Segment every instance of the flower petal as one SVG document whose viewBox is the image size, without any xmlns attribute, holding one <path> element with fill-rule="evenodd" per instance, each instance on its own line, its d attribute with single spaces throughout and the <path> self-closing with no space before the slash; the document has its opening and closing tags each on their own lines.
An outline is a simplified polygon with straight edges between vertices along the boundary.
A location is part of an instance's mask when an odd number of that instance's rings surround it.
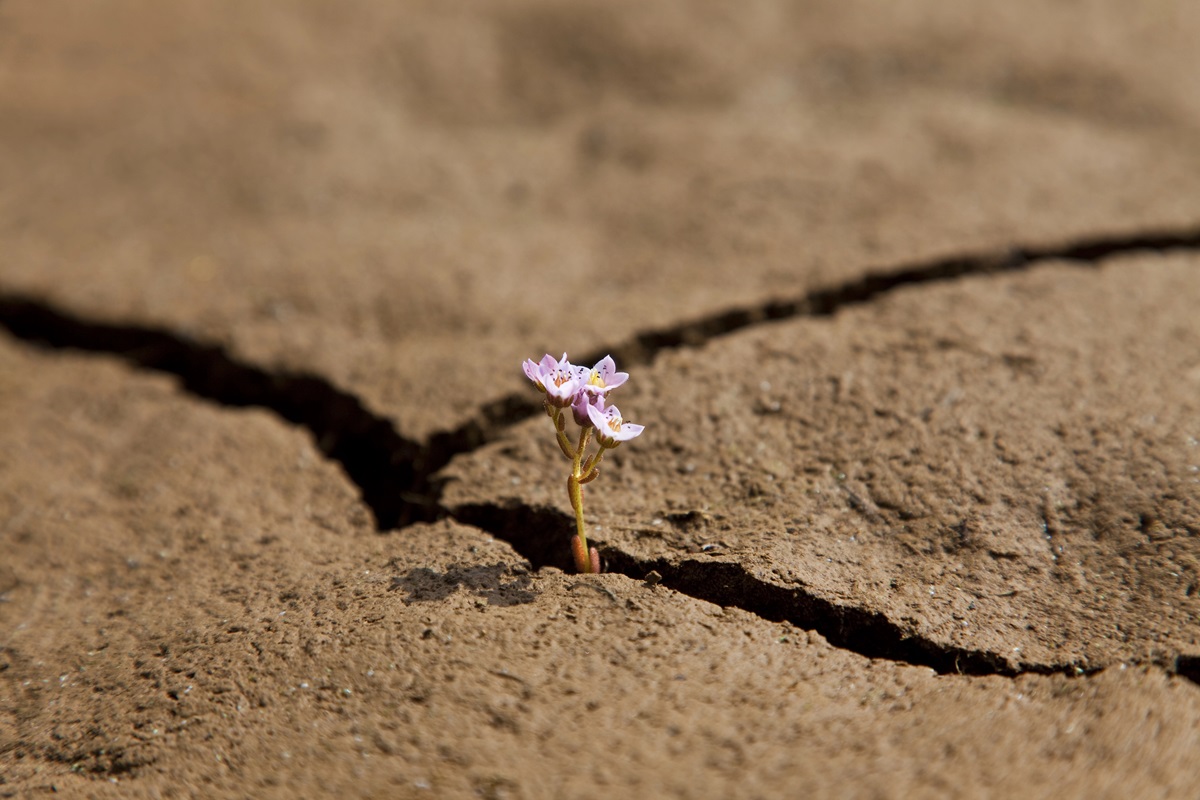
<svg viewBox="0 0 1200 800">
<path fill-rule="evenodd" d="M 593 371 L 599 374 L 602 380 L 607 381 L 609 377 L 616 373 L 615 363 L 610 354 L 606 355 L 593 367 Z"/>
<path fill-rule="evenodd" d="M 627 381 L 629 376 L 628 373 L 622 372 L 613 372 L 610 376 L 605 379 L 605 386 L 607 390 L 612 390 L 622 385 Z"/>
<path fill-rule="evenodd" d="M 607 413 L 616 407 L 612 407 L 607 410 L 603 410 L 590 403 L 587 406 L 587 413 L 592 425 L 599 431 L 603 431 L 608 429 Z"/>
<path fill-rule="evenodd" d="M 577 388 L 574 399 L 571 406 L 575 421 L 582 427 L 593 427 L 590 416 L 590 409 L 603 410 L 603 398 Z"/>
<path fill-rule="evenodd" d="M 588 392 L 598 395 L 605 395 L 613 389 L 623 384 L 628 378 L 628 373 L 616 372 L 615 363 L 610 355 L 603 358 L 591 369 L 579 368 L 580 372 L 581 383 Z"/>
<path fill-rule="evenodd" d="M 600 444 L 607 448 L 611 448 L 638 435 L 644 430 L 644 426 L 624 422 L 616 406 L 609 406 L 601 412 L 589 405 L 589 417 L 596 429 L 596 437 Z"/>
<path fill-rule="evenodd" d="M 627 373 L 617 371 L 614 360 L 608 355 L 595 365 L 594 370 L 599 376 L 603 386 L 607 389 L 614 389 L 626 382 L 629 377 Z"/>
<path fill-rule="evenodd" d="M 634 438 L 644 432 L 645 426 L 632 423 L 623 423 L 618 436 L 622 441 Z"/>
</svg>

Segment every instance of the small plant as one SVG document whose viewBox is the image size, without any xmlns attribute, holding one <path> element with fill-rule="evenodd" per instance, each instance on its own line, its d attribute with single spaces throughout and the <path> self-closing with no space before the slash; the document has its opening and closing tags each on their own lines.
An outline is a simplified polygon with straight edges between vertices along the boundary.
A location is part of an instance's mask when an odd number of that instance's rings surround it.
<svg viewBox="0 0 1200 800">
<path fill-rule="evenodd" d="M 609 393 L 627 381 L 628 373 L 617 372 L 612 357 L 608 355 L 591 368 L 570 364 L 565 353 L 557 360 L 547 353 L 539 363 L 527 359 L 523 364 L 524 373 L 545 393 L 544 404 L 547 415 L 552 419 L 560 449 L 573 466 L 567 480 L 568 495 L 576 516 L 577 534 L 572 541 L 572 549 L 577 569 L 582 573 L 597 573 L 601 571 L 598 550 L 588 546 L 583 511 L 583 486 L 596 479 L 605 452 L 639 435 L 645 426 L 624 422 L 616 405 L 606 405 Z M 566 432 L 568 411 L 580 429 L 577 441 L 574 445 Z M 585 458 L 589 443 L 594 437 L 598 450 Z"/>
</svg>

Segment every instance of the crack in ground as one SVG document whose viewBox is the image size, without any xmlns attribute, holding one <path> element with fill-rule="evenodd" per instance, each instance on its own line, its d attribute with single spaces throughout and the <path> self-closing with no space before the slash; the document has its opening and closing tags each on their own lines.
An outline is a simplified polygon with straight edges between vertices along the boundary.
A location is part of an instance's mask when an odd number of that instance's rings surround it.
<svg viewBox="0 0 1200 800">
<path fill-rule="evenodd" d="M 638 582 L 653 571 L 659 573 L 662 585 L 686 595 L 725 607 L 736 607 L 772 622 L 787 622 L 822 635 L 831 645 L 868 657 L 928 667 L 941 674 L 1016 676 L 1022 674 L 1063 674 L 1074 676 L 1096 673 L 1104 668 L 1073 664 L 1014 664 L 998 654 L 940 643 L 907 630 L 883 614 L 858 607 L 841 605 L 796 586 L 791 588 L 773 584 L 754 576 L 741 563 L 688 556 L 674 562 L 666 558 L 639 559 L 592 536 L 589 541 L 600 549 L 607 572 L 620 573 Z M 555 509 L 511 504 L 469 504 L 453 509 L 455 520 L 480 528 L 512 545 L 536 570 L 549 565 L 569 572 L 574 569 L 563 540 L 563 531 L 572 529 L 575 519 Z"/>
<path fill-rule="evenodd" d="M 436 473 L 452 459 L 499 437 L 507 428 L 542 410 L 529 394 L 504 396 L 483 406 L 475 418 L 453 430 L 435 434 L 423 443 L 402 436 L 389 419 L 371 412 L 356 396 L 311 373 L 269 370 L 240 361 L 221 346 L 194 340 L 161 327 L 117 324 L 84 319 L 29 296 L 0 293 L 0 325 L 17 338 L 55 349 L 110 354 L 140 368 L 176 376 L 185 392 L 228 407 L 263 407 L 308 430 L 323 453 L 338 463 L 359 489 L 381 532 L 447 515 Z M 1200 227 L 1086 238 L 1058 246 L 1022 247 L 929 260 L 875 273 L 794 299 L 727 311 L 642 334 L 579 360 L 591 362 L 610 352 L 628 366 L 649 363 L 660 351 L 701 346 L 713 339 L 761 323 L 802 316 L 828 316 L 906 286 L 930 284 L 966 276 L 1018 272 L 1055 259 L 1097 266 L 1107 258 L 1142 252 L 1200 251 Z M 817 630 L 831 642 L 868 656 L 928 665 L 939 672 L 1012 675 L 1021 672 L 1081 672 L 1077 665 L 1014 667 L 991 653 L 956 649 L 909 635 L 881 615 L 858 608 L 838 606 L 804 592 L 771 586 L 749 575 L 740 565 L 714 561 L 642 562 L 611 548 L 605 555 L 613 569 L 639 579 L 654 569 L 668 586 L 695 597 Z M 504 538 L 535 565 L 560 564 L 557 537 L 543 535 L 540 541 L 518 531 L 562 529 L 558 513 L 551 528 L 537 511 L 481 506 L 459 512 L 459 518 Z M 1178 655 L 1170 670 L 1200 684 L 1200 656 Z"/>
<path fill-rule="evenodd" d="M 1200 226 L 1172 230 L 1164 229 L 1129 235 L 1095 236 L 1056 246 L 1028 246 L 922 261 L 879 272 L 869 273 L 858 279 L 810 293 L 795 299 L 769 302 L 758 306 L 721 312 L 692 321 L 637 335 L 632 341 L 580 358 L 581 362 L 594 361 L 610 353 L 624 364 L 648 364 L 659 351 L 683 347 L 700 347 L 715 338 L 761 323 L 803 316 L 830 316 L 848 307 L 864 304 L 900 287 L 943 282 L 961 277 L 1026 271 L 1046 261 L 1065 261 L 1096 266 L 1110 258 L 1138 253 L 1162 253 L 1178 251 L 1200 251 Z"/>
<path fill-rule="evenodd" d="M 160 328 L 131 326 L 84 320 L 23 296 L 0 296 L 0 325 L 17 338 L 55 349 L 101 353 L 119 357 L 133 366 L 177 377 L 186 393 L 229 407 L 263 407 L 310 432 L 323 454 L 339 463 L 359 489 L 365 504 L 373 511 L 378 529 L 385 530 L 438 516 L 436 497 L 429 489 L 428 477 L 448 461 L 430 460 L 430 448 L 400 435 L 390 421 L 369 411 L 358 398 L 311 374 L 272 372 L 236 360 L 220 346 L 198 342 Z"/>
</svg>

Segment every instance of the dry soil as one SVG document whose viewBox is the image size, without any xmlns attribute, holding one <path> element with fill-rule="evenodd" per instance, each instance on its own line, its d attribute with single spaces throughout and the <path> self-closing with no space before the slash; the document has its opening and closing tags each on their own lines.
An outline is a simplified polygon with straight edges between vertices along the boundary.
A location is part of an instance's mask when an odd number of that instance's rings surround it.
<svg viewBox="0 0 1200 800">
<path fill-rule="evenodd" d="M 1200 48 L 1200 5 L 1188 2 L 662 2 L 316 2 L 0 0 L 0 797 L 1198 797 L 1200 792 Z M 566 351 L 585 364 L 611 352 L 632 376 L 612 397 L 645 434 L 608 454 L 585 502 L 606 574 L 573 574 L 565 462 L 520 361 Z"/>
</svg>

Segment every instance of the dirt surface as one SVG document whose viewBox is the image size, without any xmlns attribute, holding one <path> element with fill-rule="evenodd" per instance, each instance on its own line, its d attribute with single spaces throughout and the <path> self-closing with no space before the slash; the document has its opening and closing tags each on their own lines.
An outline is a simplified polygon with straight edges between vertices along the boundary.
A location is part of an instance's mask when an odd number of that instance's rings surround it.
<svg viewBox="0 0 1200 800">
<path fill-rule="evenodd" d="M 883 301 L 823 319 L 800 319 L 756 327 L 695 350 L 664 354 L 628 394 L 650 431 L 605 461 L 605 477 L 591 492 L 596 540 L 615 549 L 614 559 L 628 572 L 634 563 L 728 603 L 746 593 L 802 622 L 833 630 L 851 616 L 865 648 L 891 633 L 899 656 L 961 670 L 1086 670 L 1131 660 L 1172 664 L 1179 652 L 1199 653 L 1200 462 L 1200 324 L 1192 310 L 1200 305 L 1199 258 L 1176 257 L 1113 261 L 1098 269 L 1049 265 L 1030 275 L 975 278 L 930 288 L 895 292 Z M 450 465 L 445 502 L 458 515 L 487 525 L 511 517 L 497 532 L 540 540 L 574 524 L 562 487 L 565 466 L 543 417 L 518 425 L 504 439 Z M 543 515 L 530 526 L 526 508 Z"/>
<path fill-rule="evenodd" d="M 114 2 L 98 5 L 6 0 L 0 17 L 0 796 L 162 797 L 391 796 L 405 797 L 1200 796 L 1200 186 L 1200 8 L 1188 3 L 779 3 L 317 3 Z M 566 467 L 519 362 L 551 350 L 589 362 L 610 351 L 632 375 L 618 402 L 647 432 L 609 455 L 586 495 L 589 522 L 609 574 L 571 575 Z"/>
</svg>

